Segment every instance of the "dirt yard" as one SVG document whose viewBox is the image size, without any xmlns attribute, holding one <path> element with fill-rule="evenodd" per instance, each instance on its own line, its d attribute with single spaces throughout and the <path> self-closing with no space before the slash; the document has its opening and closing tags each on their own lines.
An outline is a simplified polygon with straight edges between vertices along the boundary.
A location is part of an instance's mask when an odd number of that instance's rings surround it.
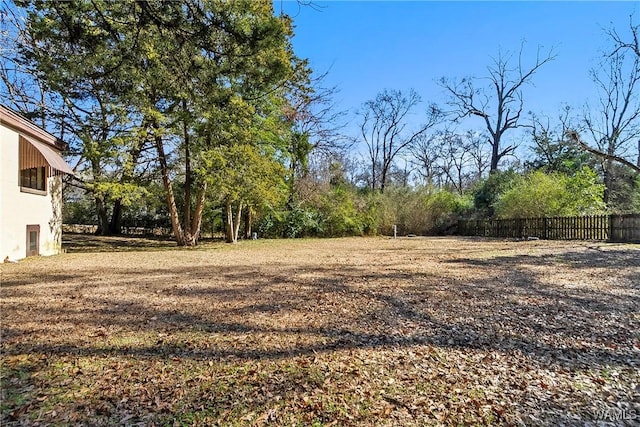
<svg viewBox="0 0 640 427">
<path fill-rule="evenodd" d="M 181 250 L 164 241 L 65 236 L 66 254 L 1 265 L 1 425 L 165 425 L 390 426 L 459 425 L 638 425 L 640 421 L 640 246 L 586 242 L 509 241 L 454 238 L 362 238 L 319 240 L 251 241 L 233 246 L 209 242 L 194 250 Z"/>
</svg>

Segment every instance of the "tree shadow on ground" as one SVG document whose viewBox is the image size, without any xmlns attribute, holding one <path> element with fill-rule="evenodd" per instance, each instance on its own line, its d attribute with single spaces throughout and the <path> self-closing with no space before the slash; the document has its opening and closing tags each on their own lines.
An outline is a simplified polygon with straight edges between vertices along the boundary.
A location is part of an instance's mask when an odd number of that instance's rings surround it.
<svg viewBox="0 0 640 427">
<path fill-rule="evenodd" d="M 638 291 L 640 261 L 626 250 L 566 252 L 545 256 L 500 256 L 488 259 L 457 259 L 446 263 L 462 272 L 468 267 L 480 268 L 481 274 L 468 280 L 461 276 L 418 274 L 402 271 L 375 272 L 355 266 L 314 268 L 312 278 L 284 264 L 258 268 L 242 267 L 198 267 L 158 269 L 141 268 L 117 270 L 112 282 L 123 291 L 107 295 L 94 293 L 99 286 L 91 284 L 92 272 L 76 277 L 76 284 L 62 288 L 57 298 L 70 303 L 38 309 L 33 319 L 53 327 L 61 325 L 88 333 L 83 341 L 61 339 L 50 344 L 29 339 L 30 332 L 12 326 L 3 345 L 4 354 L 36 353 L 84 356 L 104 355 L 160 358 L 221 359 L 262 360 L 308 355 L 339 350 L 377 348 L 403 348 L 420 345 L 430 345 L 446 348 L 523 353 L 542 364 L 572 368 L 603 366 L 635 367 L 639 358 L 640 326 L 636 313 L 640 303 Z M 561 265 L 569 271 L 590 268 L 616 269 L 617 284 L 610 289 L 599 289 L 586 286 L 570 287 L 548 283 L 532 267 Z M 154 336 L 139 345 L 120 344 L 110 338 L 128 334 L 145 334 Z M 9 281 L 5 296 L 20 292 L 20 286 Z M 95 336 L 97 329 L 106 331 Z"/>
<path fill-rule="evenodd" d="M 90 234 L 68 233 L 64 233 L 62 241 L 63 250 L 68 253 L 89 253 L 113 251 L 121 252 L 147 250 L 165 250 L 177 248 L 175 240 L 168 237 L 154 236 L 98 236 Z"/>
<path fill-rule="evenodd" d="M 179 247 L 174 239 L 169 236 L 143 235 L 131 235 L 99 236 L 91 234 L 75 233 L 65 232 L 62 238 L 62 247 L 65 252 L 70 253 L 91 253 L 114 252 L 148 251 L 171 250 L 184 250 L 186 247 Z M 187 249 L 196 250 L 210 250 L 212 244 L 216 245 L 224 242 L 224 235 L 219 237 L 202 237 L 199 241 L 199 245 Z"/>
</svg>

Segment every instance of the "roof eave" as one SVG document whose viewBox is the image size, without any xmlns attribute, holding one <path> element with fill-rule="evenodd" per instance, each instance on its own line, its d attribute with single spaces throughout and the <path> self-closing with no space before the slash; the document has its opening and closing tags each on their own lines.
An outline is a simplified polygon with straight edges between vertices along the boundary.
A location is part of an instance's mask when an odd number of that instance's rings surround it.
<svg viewBox="0 0 640 427">
<path fill-rule="evenodd" d="M 44 143 L 52 146 L 61 151 L 66 148 L 66 144 L 60 139 L 32 123 L 32 122 L 10 109 L 0 104 L 0 124 L 4 125 L 18 132 L 26 135 Z"/>
</svg>

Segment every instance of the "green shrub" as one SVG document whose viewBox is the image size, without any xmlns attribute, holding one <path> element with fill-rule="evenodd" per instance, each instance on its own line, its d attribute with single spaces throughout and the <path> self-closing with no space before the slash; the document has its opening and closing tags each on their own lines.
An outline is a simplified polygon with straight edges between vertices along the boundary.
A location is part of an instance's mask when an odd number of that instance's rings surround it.
<svg viewBox="0 0 640 427">
<path fill-rule="evenodd" d="M 319 209 L 321 216 L 323 235 L 325 237 L 359 236 L 364 234 L 365 224 L 364 213 L 357 208 L 355 191 L 346 188 L 341 185 L 330 190 L 322 199 Z"/>
<path fill-rule="evenodd" d="M 257 231 L 260 236 L 270 238 L 279 238 L 283 237 L 288 238 L 313 237 L 322 234 L 320 213 L 312 206 L 306 205 L 299 203 L 292 203 L 288 210 L 274 210 L 260 216 L 256 224 Z"/>
<path fill-rule="evenodd" d="M 413 188 L 401 187 L 403 188 L 388 188 L 384 194 L 378 195 L 376 206 L 378 233 L 390 236 L 393 232 L 393 225 L 397 226 L 398 234 L 403 235 L 409 234 L 424 235 L 443 234 L 455 224 L 460 215 L 468 211 L 472 206 L 469 198 L 455 194 L 445 190 L 434 191 L 425 187 Z"/>
<path fill-rule="evenodd" d="M 472 202 L 470 197 L 466 196 L 461 196 L 456 193 L 442 190 L 435 193 L 426 199 L 424 210 L 428 218 L 429 228 L 425 234 L 447 234 L 450 229 L 455 225 L 460 217 L 471 211 L 472 207 Z"/>
<path fill-rule="evenodd" d="M 598 177 L 595 171 L 585 166 L 573 176 L 569 176 L 559 173 L 547 174 L 541 171 L 535 171 L 515 179 L 511 187 L 502 193 L 494 204 L 496 215 L 502 218 L 585 215 L 602 213 L 605 209 L 603 202 L 604 186 L 598 182 Z"/>
<path fill-rule="evenodd" d="M 482 218 L 489 217 L 493 217 L 495 213 L 494 205 L 500 196 L 504 192 L 513 185 L 514 181 L 521 177 L 516 172 L 512 170 L 506 171 L 495 171 L 477 184 L 473 194 L 474 200 L 473 199 L 476 216 Z"/>
</svg>

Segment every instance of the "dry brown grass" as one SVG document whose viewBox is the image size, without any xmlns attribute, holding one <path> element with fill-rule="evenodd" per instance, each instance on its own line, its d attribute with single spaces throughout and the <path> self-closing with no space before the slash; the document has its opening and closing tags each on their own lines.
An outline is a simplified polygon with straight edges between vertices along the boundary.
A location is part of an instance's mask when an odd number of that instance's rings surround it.
<svg viewBox="0 0 640 427">
<path fill-rule="evenodd" d="M 369 238 L 243 242 L 234 246 L 210 242 L 195 250 L 178 250 L 170 242 L 66 236 L 69 252 L 60 256 L 29 259 L 1 266 L 1 424 L 6 425 L 478 425 L 595 425 L 608 418 L 625 417 L 629 426 L 640 421 L 640 246 L 595 243 L 487 240 L 455 238 Z"/>
</svg>

